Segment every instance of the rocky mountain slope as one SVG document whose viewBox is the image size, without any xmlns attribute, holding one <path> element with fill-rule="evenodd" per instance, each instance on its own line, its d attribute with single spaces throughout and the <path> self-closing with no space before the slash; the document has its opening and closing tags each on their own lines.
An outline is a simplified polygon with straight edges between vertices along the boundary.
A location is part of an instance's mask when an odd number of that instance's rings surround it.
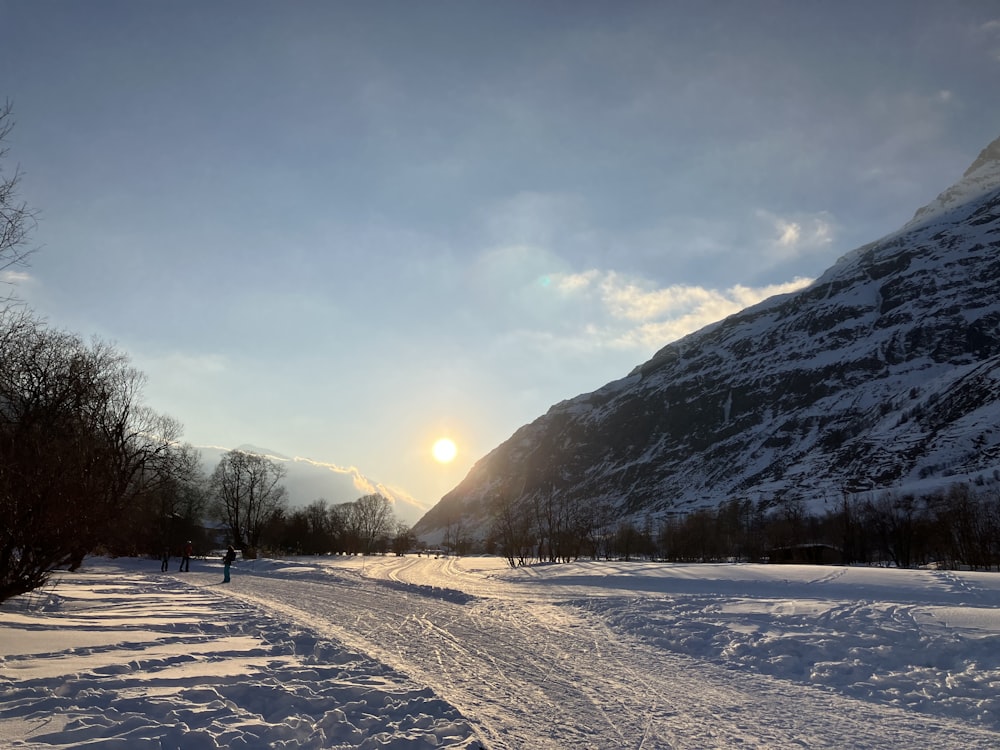
<svg viewBox="0 0 1000 750">
<path fill-rule="evenodd" d="M 478 462 L 465 479 L 418 522 L 415 531 L 427 535 L 459 517 L 481 529 L 498 497 L 517 500 L 552 492 L 612 508 L 620 518 L 689 510 L 736 497 L 779 501 L 792 497 L 813 505 L 837 500 L 844 493 L 906 488 L 929 482 L 995 481 L 1000 465 L 1000 137 L 985 149 L 959 182 L 921 210 L 902 230 L 847 254 L 806 290 L 768 300 L 668 345 L 623 379 L 556 405 Z"/>
</svg>

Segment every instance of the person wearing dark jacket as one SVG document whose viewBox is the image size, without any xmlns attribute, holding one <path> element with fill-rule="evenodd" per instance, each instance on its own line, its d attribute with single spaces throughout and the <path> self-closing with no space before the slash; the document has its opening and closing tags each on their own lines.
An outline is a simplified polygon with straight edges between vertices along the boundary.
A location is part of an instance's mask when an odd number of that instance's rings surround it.
<svg viewBox="0 0 1000 750">
<path fill-rule="evenodd" d="M 230 567 L 236 558 L 236 553 L 232 545 L 229 545 L 226 553 L 223 558 L 224 566 L 224 578 L 223 582 L 226 583 L 230 582 Z"/>
</svg>

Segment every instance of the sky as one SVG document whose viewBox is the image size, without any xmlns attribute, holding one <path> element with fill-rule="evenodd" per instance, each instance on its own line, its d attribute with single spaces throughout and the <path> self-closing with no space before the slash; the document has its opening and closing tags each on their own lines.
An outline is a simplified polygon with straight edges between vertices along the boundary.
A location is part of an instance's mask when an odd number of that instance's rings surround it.
<svg viewBox="0 0 1000 750">
<path fill-rule="evenodd" d="M 16 295 L 54 326 L 115 343 L 147 375 L 146 402 L 181 421 L 188 443 L 228 448 L 249 444 L 364 475 L 393 495 L 428 509 L 463 478 L 473 463 L 556 403 L 618 379 L 673 340 L 773 294 L 802 287 L 852 249 L 894 231 L 958 178 L 1000 130 L 1000 6 L 995 2 L 516 2 L 93 2 L 0 0 L 0 99 L 12 102 L 16 123 L 5 168 L 22 168 L 21 197 L 39 212 L 31 263 L 6 277 Z M 430 447 L 442 435 L 454 440 L 458 452 L 451 463 L 435 462 Z"/>
</svg>

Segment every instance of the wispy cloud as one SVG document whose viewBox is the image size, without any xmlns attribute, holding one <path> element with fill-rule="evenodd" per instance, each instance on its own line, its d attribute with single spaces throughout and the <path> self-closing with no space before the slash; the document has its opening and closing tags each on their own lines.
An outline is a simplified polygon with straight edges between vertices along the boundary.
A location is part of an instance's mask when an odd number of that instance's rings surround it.
<svg viewBox="0 0 1000 750">
<path fill-rule="evenodd" d="M 828 250 L 835 238 L 835 227 L 829 214 L 822 212 L 810 215 L 782 216 L 763 210 L 757 210 L 757 218 L 769 227 L 768 236 L 764 250 L 765 255 L 773 261 L 787 261 L 801 256 Z"/>
<path fill-rule="evenodd" d="M 212 373 L 212 374 L 225 372 L 228 368 L 227 359 L 223 356 L 215 354 L 197 354 L 173 353 L 166 358 L 167 364 L 178 369 L 200 375 Z"/>
<path fill-rule="evenodd" d="M 148 374 L 164 381 L 184 384 L 201 383 L 204 378 L 221 376 L 230 370 L 230 363 L 226 356 L 213 353 L 194 353 L 179 351 L 156 353 L 145 353 L 140 351 L 135 355 L 138 365 Z"/>
<path fill-rule="evenodd" d="M 489 239 L 505 244 L 550 245 L 556 238 L 560 238 L 568 232 L 576 232 L 587 225 L 584 202 L 578 196 L 567 193 L 549 193 L 529 191 L 522 191 L 490 205 L 480 218 Z"/>
<path fill-rule="evenodd" d="M 12 284 L 16 285 L 29 283 L 33 281 L 34 277 L 27 272 L 8 269 L 0 272 L 0 283 Z"/>
<path fill-rule="evenodd" d="M 811 283 L 811 279 L 797 278 L 786 283 L 757 287 L 738 285 L 722 290 L 692 285 L 674 285 L 664 288 L 657 288 L 646 280 L 626 277 L 613 271 L 592 270 L 576 274 L 551 274 L 552 287 L 567 298 L 586 299 L 591 303 L 591 317 L 578 328 L 575 335 L 608 347 L 646 349 L 659 347 L 772 296 L 799 290 Z"/>
<path fill-rule="evenodd" d="M 326 469 L 332 472 L 349 476 L 355 489 L 364 495 L 373 494 L 380 494 L 396 505 L 407 505 L 424 512 L 429 509 L 430 505 L 418 501 L 405 491 L 380 482 L 373 481 L 355 466 L 343 466 L 328 462 L 319 461 L 300 456 L 296 456 L 290 461 L 294 463 L 302 463 L 317 467 Z"/>
<path fill-rule="evenodd" d="M 980 36 L 986 40 L 988 55 L 994 60 L 1000 63 L 1000 17 L 986 22 L 979 26 L 977 30 Z"/>
</svg>

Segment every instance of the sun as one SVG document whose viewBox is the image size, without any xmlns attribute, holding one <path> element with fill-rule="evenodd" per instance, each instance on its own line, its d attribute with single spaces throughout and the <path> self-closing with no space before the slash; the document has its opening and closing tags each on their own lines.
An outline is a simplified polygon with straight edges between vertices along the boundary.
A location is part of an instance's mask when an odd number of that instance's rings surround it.
<svg viewBox="0 0 1000 750">
<path fill-rule="evenodd" d="M 447 463 L 453 460 L 457 453 L 457 448 L 454 442 L 448 438 L 440 438 L 434 444 L 432 448 L 432 453 L 435 459 L 441 463 Z"/>
</svg>

